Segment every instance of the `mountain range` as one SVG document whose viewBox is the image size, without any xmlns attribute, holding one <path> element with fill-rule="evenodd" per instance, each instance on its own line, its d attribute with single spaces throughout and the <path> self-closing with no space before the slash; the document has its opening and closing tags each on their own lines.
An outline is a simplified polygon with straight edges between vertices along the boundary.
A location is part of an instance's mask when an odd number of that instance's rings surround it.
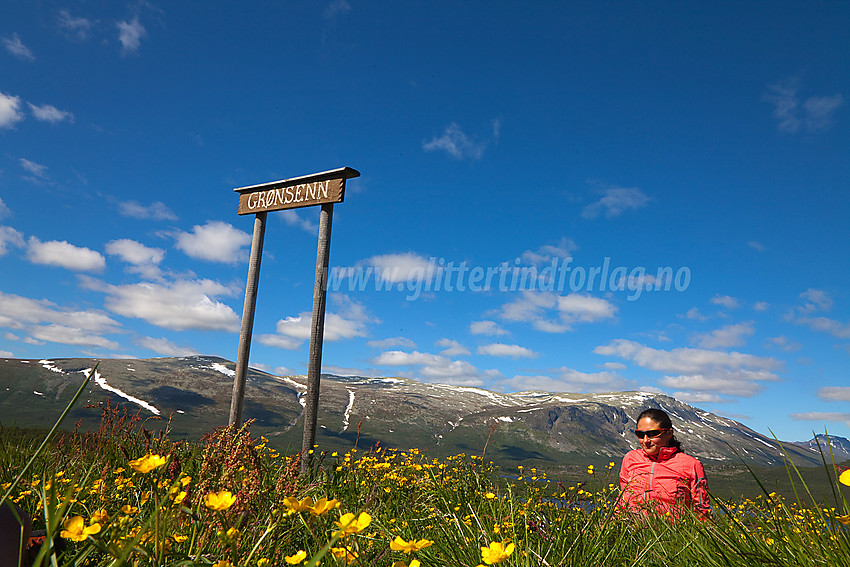
<svg viewBox="0 0 850 567">
<path fill-rule="evenodd" d="M 805 442 L 781 442 L 765 436 L 732 419 L 721 417 L 662 394 L 643 392 L 622 392 L 583 394 L 528 392 L 504 394 L 477 388 L 428 383 L 400 377 L 350 377 L 322 375 L 316 441 L 322 452 L 379 445 L 404 449 L 416 447 L 435 456 L 463 453 L 483 456 L 507 468 L 517 464 L 553 467 L 616 461 L 637 445 L 632 432 L 637 414 L 653 406 L 669 412 L 684 450 L 706 462 L 767 466 L 784 465 L 784 456 L 800 466 L 823 465 L 817 442 L 839 462 L 850 458 L 850 440 L 823 436 Z M 172 438 L 198 439 L 204 434 L 227 424 L 235 364 L 212 355 L 172 358 L 136 359 L 56 359 L 42 360 L 0 359 L 0 425 L 50 428 L 83 380 L 97 367 L 80 403 L 73 409 L 66 428 L 80 422 L 84 428 L 97 428 L 101 406 L 108 397 L 145 417 L 148 429 L 167 421 Z M 278 376 L 250 368 L 246 382 L 243 420 L 253 419 L 252 434 L 266 436 L 282 452 L 300 451 L 306 376 Z"/>
</svg>

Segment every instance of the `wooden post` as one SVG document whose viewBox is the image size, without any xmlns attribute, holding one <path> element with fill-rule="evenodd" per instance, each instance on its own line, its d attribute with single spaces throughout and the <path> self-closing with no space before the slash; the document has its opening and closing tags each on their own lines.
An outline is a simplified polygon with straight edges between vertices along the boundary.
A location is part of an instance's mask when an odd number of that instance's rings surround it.
<svg viewBox="0 0 850 567">
<path fill-rule="evenodd" d="M 260 212 L 255 215 L 254 228 L 246 289 L 241 326 L 229 419 L 229 425 L 241 426 L 241 418 L 245 386 L 250 350 L 261 260 L 267 212 Z"/>
<path fill-rule="evenodd" d="M 308 365 L 308 378 L 304 416 L 304 427 L 301 456 L 300 469 L 300 474 L 306 474 L 311 468 L 311 453 L 315 440 L 320 383 L 327 280 L 328 274 L 330 241 L 333 209 L 333 203 L 322 204 L 319 231 L 313 301 L 310 347 Z"/>
</svg>

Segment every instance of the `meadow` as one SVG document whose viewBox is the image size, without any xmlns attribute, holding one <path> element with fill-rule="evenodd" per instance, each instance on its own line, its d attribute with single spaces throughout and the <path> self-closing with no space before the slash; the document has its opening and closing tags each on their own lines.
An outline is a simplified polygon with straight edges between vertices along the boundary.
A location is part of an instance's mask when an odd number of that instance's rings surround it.
<svg viewBox="0 0 850 567">
<path fill-rule="evenodd" d="M 585 469 L 570 484 L 551 480 L 541 470 L 520 467 L 508 478 L 479 456 L 462 454 L 435 459 L 414 448 L 403 451 L 370 446 L 329 453 L 314 449 L 312 473 L 299 476 L 297 456 L 278 453 L 263 437 L 253 438 L 248 425 L 215 429 L 199 443 L 170 440 L 167 425 L 157 430 L 137 416 L 107 405 L 98 430 L 34 435 L 28 431 L 4 429 L 0 433 L 0 491 L 4 502 L 13 502 L 31 518 L 34 530 L 45 533 L 20 559 L 20 565 L 174 566 L 357 565 L 396 567 L 504 565 L 508 566 L 637 565 L 850 565 L 850 508 L 845 497 L 850 474 L 824 462 L 832 486 L 830 503 L 810 496 L 804 481 L 788 463 L 797 496 L 788 499 L 766 489 L 754 497 L 729 500 L 713 497 L 711 518 L 702 519 L 685 512 L 677 518 L 654 513 L 631 515 L 618 509 L 617 462 Z"/>
</svg>

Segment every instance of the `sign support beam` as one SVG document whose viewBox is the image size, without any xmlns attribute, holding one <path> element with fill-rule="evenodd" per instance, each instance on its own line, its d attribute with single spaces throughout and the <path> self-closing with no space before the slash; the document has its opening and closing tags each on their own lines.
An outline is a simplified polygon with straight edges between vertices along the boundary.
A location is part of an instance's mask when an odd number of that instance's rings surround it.
<svg viewBox="0 0 850 567">
<path fill-rule="evenodd" d="M 333 208 L 333 203 L 322 204 L 321 208 L 314 288 L 308 369 L 308 377 L 304 416 L 305 417 L 300 466 L 300 474 L 306 474 L 311 466 L 313 446 L 315 442 L 320 384 L 327 281 L 329 265 L 329 255 Z"/>
<path fill-rule="evenodd" d="M 325 313 L 326 292 L 328 277 L 330 240 L 333 204 L 343 202 L 346 180 L 360 176 L 360 172 L 352 168 L 344 167 L 319 173 L 233 189 L 239 194 L 238 215 L 255 214 L 255 223 L 244 306 L 229 420 L 231 426 L 241 424 L 243 403 L 249 356 L 267 212 L 321 205 L 321 210 L 311 326 L 311 336 L 308 366 L 308 379 L 304 414 L 304 429 L 300 465 L 300 471 L 303 475 L 310 471 L 316 433 Z"/>
<path fill-rule="evenodd" d="M 239 342 L 229 420 L 229 425 L 240 426 L 244 393 L 250 350 L 259 276 L 267 214 L 266 212 L 260 212 L 255 215 L 254 227 L 248 274 Z"/>
</svg>

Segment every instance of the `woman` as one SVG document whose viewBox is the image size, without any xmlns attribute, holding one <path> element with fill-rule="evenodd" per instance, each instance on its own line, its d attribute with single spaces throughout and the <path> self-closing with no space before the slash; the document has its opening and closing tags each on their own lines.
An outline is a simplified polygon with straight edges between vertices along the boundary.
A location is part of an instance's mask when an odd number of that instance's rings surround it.
<svg viewBox="0 0 850 567">
<path fill-rule="evenodd" d="M 678 516 L 686 509 L 691 509 L 704 516 L 710 514 L 710 508 L 705 473 L 702 465 L 697 459 L 682 452 L 680 442 L 675 438 L 672 423 L 668 414 L 661 409 L 647 409 L 638 416 L 635 432 L 641 447 L 626 454 L 621 465 L 620 484 L 622 492 L 621 507 L 634 511 L 653 510 L 662 513 L 671 513 Z"/>
</svg>

